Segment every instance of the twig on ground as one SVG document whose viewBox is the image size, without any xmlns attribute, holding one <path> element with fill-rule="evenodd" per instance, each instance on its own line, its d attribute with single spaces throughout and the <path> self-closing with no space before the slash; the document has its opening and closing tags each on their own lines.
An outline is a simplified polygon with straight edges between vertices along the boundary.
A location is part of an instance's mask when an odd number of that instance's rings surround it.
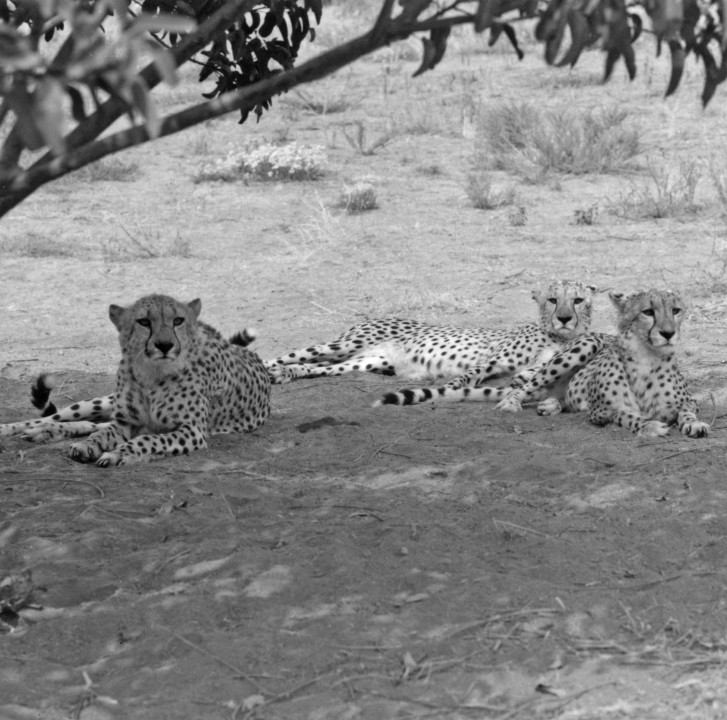
<svg viewBox="0 0 727 720">
<path fill-rule="evenodd" d="M 105 498 L 105 493 L 101 488 L 91 481 L 74 478 L 63 478 L 63 482 L 74 482 L 88 485 L 92 487 L 97 491 L 101 498 Z"/>
<path fill-rule="evenodd" d="M 493 523 L 498 529 L 502 529 L 501 525 L 507 528 L 512 528 L 523 532 L 532 534 L 544 537 L 552 537 L 546 533 L 541 532 L 528 527 L 506 521 L 495 519 L 493 519 Z"/>
<path fill-rule="evenodd" d="M 220 496 L 230 515 L 233 520 L 236 520 L 237 518 L 225 494 L 220 492 Z"/>
<path fill-rule="evenodd" d="M 243 671 L 238 667 L 191 641 L 179 634 L 162 626 L 158 626 L 167 631 L 173 637 L 197 651 L 207 656 L 236 673 L 233 677 L 243 679 L 249 682 L 255 686 L 257 690 L 263 693 L 268 692 L 252 677 Z"/>
<path fill-rule="evenodd" d="M 464 633 L 499 621 L 516 618 L 529 615 L 537 615 L 548 616 L 558 614 L 559 610 L 552 608 L 534 608 L 530 609 L 526 608 L 525 609 L 513 611 L 505 613 L 497 613 L 486 618 L 464 624 L 453 630 L 442 638 L 446 641 Z"/>
</svg>

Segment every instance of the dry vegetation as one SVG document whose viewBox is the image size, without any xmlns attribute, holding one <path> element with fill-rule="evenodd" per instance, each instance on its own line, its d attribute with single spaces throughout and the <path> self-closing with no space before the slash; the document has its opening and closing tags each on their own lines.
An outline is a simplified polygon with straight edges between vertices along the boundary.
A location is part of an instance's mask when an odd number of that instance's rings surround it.
<svg viewBox="0 0 727 720">
<path fill-rule="evenodd" d="M 369 409 L 376 394 L 400 386 L 396 379 L 361 376 L 276 387 L 272 421 L 252 437 L 215 439 L 208 453 L 146 467 L 107 471 L 70 464 L 59 447 L 37 448 L 6 440 L 0 459 L 0 578 L 30 568 L 41 611 L 24 592 L 0 594 L 6 616 L 21 612 L 20 632 L 2 636 L 1 719 L 223 718 L 310 719 L 428 718 L 712 720 L 725 716 L 727 627 L 724 617 L 724 345 L 727 338 L 727 160 L 723 153 L 727 94 L 720 90 L 706 112 L 700 106 L 701 75 L 690 62 L 678 94 L 664 102 L 668 60 L 644 51 L 633 84 L 620 66 L 610 85 L 600 85 L 602 55 L 590 51 L 573 71 L 546 68 L 525 26 L 517 28 L 528 54 L 520 63 L 502 40 L 492 49 L 468 31 L 455 34 L 448 58 L 436 71 L 412 81 L 420 49 L 414 40 L 387 48 L 333 78 L 281 98 L 257 126 L 226 118 L 113 158 L 45 188 L 4 219 L 0 230 L 3 342 L 0 382 L 3 421 L 28 415 L 27 382 L 41 369 L 68 370 L 60 401 L 111 390 L 117 345 L 106 307 L 154 291 L 203 300 L 203 318 L 226 333 L 251 325 L 259 329 L 258 352 L 266 357 L 331 337 L 365 316 L 400 315 L 436 322 L 504 327 L 532 318 L 531 289 L 555 277 L 581 278 L 605 289 L 673 285 L 692 298 L 682 365 L 715 430 L 709 440 L 638 440 L 619 430 L 590 428 L 583 417 L 501 416 L 490 407 L 466 406 Z M 321 171 L 284 181 L 236 168 L 222 177 L 204 176 L 241 148 L 282 148 L 322 146 Z M 371 10 L 362 2 L 330 5 L 316 44 L 328 48 L 360 30 Z M 167 93 L 170 108 L 195 87 L 191 77 Z M 610 330 L 612 314 L 599 297 L 596 328 Z"/>
</svg>

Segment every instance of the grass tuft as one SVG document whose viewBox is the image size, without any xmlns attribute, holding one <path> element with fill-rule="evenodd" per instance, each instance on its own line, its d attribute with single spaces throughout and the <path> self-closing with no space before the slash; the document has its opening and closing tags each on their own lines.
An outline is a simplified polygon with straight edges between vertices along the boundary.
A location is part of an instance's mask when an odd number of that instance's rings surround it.
<svg viewBox="0 0 727 720">
<path fill-rule="evenodd" d="M 338 207 L 344 208 L 348 214 L 358 214 L 375 209 L 378 207 L 375 189 L 371 183 L 363 181 L 358 181 L 351 186 L 345 185 L 338 202 Z"/>
<path fill-rule="evenodd" d="M 513 204 L 516 199 L 516 192 L 514 186 L 510 186 L 502 190 L 498 191 L 493 190 L 491 174 L 483 171 L 475 170 L 468 174 L 465 190 L 471 205 L 477 209 L 492 209 Z"/>
<path fill-rule="evenodd" d="M 639 151 L 639 136 L 636 130 L 625 125 L 627 112 L 618 108 L 607 108 L 585 112 L 571 107 L 552 110 L 542 109 L 530 103 L 522 102 L 479 108 L 475 123 L 475 160 L 479 166 L 518 174 L 532 182 L 540 182 L 551 172 L 577 174 L 614 172 L 623 168 Z"/>
<path fill-rule="evenodd" d="M 701 208 L 695 201 L 696 188 L 701 177 L 701 172 L 696 162 L 692 160 L 680 159 L 676 169 L 670 169 L 665 163 L 657 163 L 650 159 L 647 164 L 647 177 L 632 183 L 628 190 L 620 194 L 616 200 L 608 203 L 609 212 L 620 217 L 631 219 L 652 219 L 678 216 L 695 213 Z"/>
</svg>

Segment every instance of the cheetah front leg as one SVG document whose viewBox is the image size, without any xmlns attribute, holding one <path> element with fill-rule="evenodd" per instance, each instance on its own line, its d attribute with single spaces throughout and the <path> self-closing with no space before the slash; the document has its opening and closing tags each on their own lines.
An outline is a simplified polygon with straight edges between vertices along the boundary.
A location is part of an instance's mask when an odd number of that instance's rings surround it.
<svg viewBox="0 0 727 720">
<path fill-rule="evenodd" d="M 105 453 L 125 443 L 132 437 L 134 429 L 131 425 L 114 420 L 104 427 L 93 433 L 85 440 L 72 444 L 70 450 L 70 457 L 78 462 L 87 463 L 97 461 Z"/>
<path fill-rule="evenodd" d="M 140 435 L 112 450 L 104 452 L 98 459 L 96 463 L 99 467 L 109 467 L 147 461 L 168 456 L 187 454 L 193 451 L 208 448 L 204 432 L 197 425 L 185 424 L 175 430 L 168 433 L 155 435 L 149 434 Z"/>
<path fill-rule="evenodd" d="M 697 418 L 698 407 L 698 403 L 694 400 L 690 398 L 679 410 L 677 416 L 677 427 L 680 432 L 688 437 L 696 438 L 707 437 L 710 431 L 710 426 L 708 423 L 701 421 Z"/>
</svg>

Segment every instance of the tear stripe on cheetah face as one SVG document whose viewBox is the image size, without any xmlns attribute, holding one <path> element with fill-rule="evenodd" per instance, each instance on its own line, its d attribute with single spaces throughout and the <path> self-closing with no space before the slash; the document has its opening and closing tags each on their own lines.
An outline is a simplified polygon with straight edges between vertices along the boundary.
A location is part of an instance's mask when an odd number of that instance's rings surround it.
<svg viewBox="0 0 727 720">
<path fill-rule="evenodd" d="M 706 437 L 709 432 L 709 425 L 697 419 L 698 405 L 689 393 L 676 364 L 675 351 L 679 340 L 685 305 L 677 292 L 650 290 L 628 296 L 611 292 L 610 297 L 619 314 L 617 337 L 576 373 L 565 389 L 564 397 L 551 396 L 539 405 L 540 414 L 553 414 L 562 410 L 588 412 L 590 421 L 597 425 L 616 423 L 638 435 L 659 436 L 667 434 L 669 425 L 676 423 L 680 432 L 690 437 Z"/>
<path fill-rule="evenodd" d="M 150 296 L 140 300 L 128 309 L 112 304 L 109 309 L 109 317 L 119 332 L 119 340 L 124 360 L 129 363 L 129 372 L 136 381 L 145 386 L 152 386 L 165 378 L 179 373 L 189 363 L 188 353 L 197 347 L 196 322 L 201 309 L 201 301 L 197 299 L 185 304 L 163 296 Z"/>
<path fill-rule="evenodd" d="M 91 400 L 84 400 L 62 408 L 58 410 L 50 399 L 51 392 L 55 389 L 58 381 L 52 374 L 41 373 L 31 385 L 32 404 L 41 411 L 43 417 L 25 421 L 0 425 L 0 436 L 21 436 L 25 439 L 40 444 L 89 435 L 101 427 L 101 423 L 111 420 L 112 416 L 115 394 L 95 398 Z M 229 344 L 247 348 L 256 338 L 258 333 L 252 328 L 246 328 L 229 338 Z"/>
<path fill-rule="evenodd" d="M 480 386 L 491 380 L 505 376 L 511 377 L 511 385 L 507 390 L 526 384 L 539 368 L 545 363 L 563 346 L 588 331 L 591 320 L 593 296 L 597 289 L 577 282 L 556 281 L 543 291 L 533 291 L 532 296 L 539 306 L 540 326 L 531 325 L 502 333 L 473 366 L 460 376 L 440 387 L 404 389 L 393 393 L 388 393 L 374 403 L 374 407 L 386 404 L 409 405 L 432 401 L 456 402 L 463 400 L 490 400 L 489 394 L 493 389 Z"/>
<path fill-rule="evenodd" d="M 571 337 L 586 331 L 590 323 L 593 289 L 580 283 L 557 281 L 545 291 L 532 293 L 539 305 L 539 323 L 522 326 L 514 330 L 490 330 L 429 325 L 419 321 L 395 318 L 368 321 L 353 327 L 331 342 L 298 350 L 265 363 L 275 383 L 306 377 L 334 376 L 353 371 L 365 371 L 417 380 L 423 380 L 460 375 L 454 384 L 470 384 L 470 378 L 461 373 L 476 372 L 476 381 L 484 381 L 483 372 L 489 377 L 510 374 L 533 363 L 546 348 L 558 345 L 563 337 Z"/>
</svg>

